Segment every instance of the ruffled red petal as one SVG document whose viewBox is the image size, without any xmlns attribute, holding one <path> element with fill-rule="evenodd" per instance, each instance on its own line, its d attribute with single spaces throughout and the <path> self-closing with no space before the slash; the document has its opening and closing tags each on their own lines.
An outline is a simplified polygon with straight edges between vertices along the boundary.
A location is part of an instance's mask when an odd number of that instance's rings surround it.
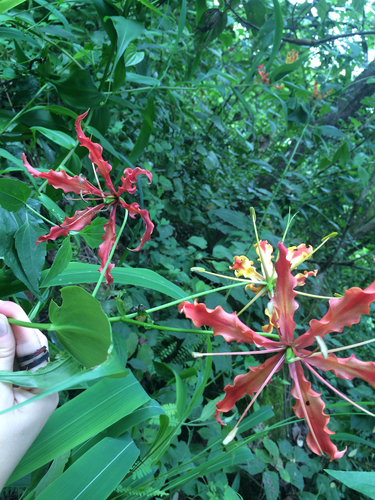
<svg viewBox="0 0 375 500">
<path fill-rule="evenodd" d="M 145 231 L 143 235 L 140 243 L 136 249 L 129 249 L 134 252 L 138 251 L 141 249 L 145 242 L 149 241 L 154 228 L 154 224 L 151 221 L 149 217 L 149 212 L 145 209 L 141 209 L 137 203 L 133 203 L 129 205 L 121 200 L 119 200 L 120 205 L 127 210 L 128 210 L 130 217 L 134 218 L 138 214 L 141 216 L 145 224 Z"/>
<path fill-rule="evenodd" d="M 259 347 L 284 349 L 284 347 L 280 342 L 276 342 L 263 337 L 241 322 L 236 313 L 226 313 L 220 305 L 213 310 L 208 308 L 202 303 L 198 303 L 196 299 L 193 304 L 187 301 L 183 302 L 179 305 L 179 311 L 184 313 L 187 318 L 191 319 L 196 327 L 200 327 L 204 325 L 209 326 L 213 329 L 215 335 L 222 335 L 227 342 L 232 341 L 248 343 L 253 343 Z"/>
<path fill-rule="evenodd" d="M 288 344 L 292 342 L 294 338 L 294 331 L 296 324 L 293 320 L 294 312 L 298 307 L 298 303 L 293 299 L 296 295 L 294 288 L 298 283 L 290 271 L 291 267 L 291 262 L 287 259 L 288 251 L 281 241 L 278 243 L 279 257 L 275 264 L 275 268 L 277 275 L 277 279 L 275 292 L 275 296 L 273 299 L 273 304 L 278 314 L 277 323 L 280 329 L 280 334 L 283 341 Z"/>
<path fill-rule="evenodd" d="M 256 367 L 249 367 L 249 372 L 246 374 L 236 376 L 233 385 L 228 384 L 224 389 L 226 394 L 225 398 L 217 403 L 215 417 L 218 422 L 224 425 L 221 419 L 221 413 L 231 411 L 234 407 L 236 402 L 244 396 L 247 395 L 252 395 L 258 391 L 271 373 L 284 354 L 284 352 L 268 358 L 263 364 Z M 283 363 L 282 363 L 276 372 L 280 369 Z"/>
<path fill-rule="evenodd" d="M 150 185 L 152 181 L 152 173 L 146 169 L 141 168 L 137 167 L 135 169 L 127 168 L 124 170 L 125 176 L 121 177 L 122 183 L 117 192 L 118 197 L 119 196 L 126 191 L 130 194 L 134 194 L 136 190 L 136 186 L 134 185 L 137 181 L 137 175 L 146 175 L 149 180 Z"/>
<path fill-rule="evenodd" d="M 102 237 L 103 243 L 99 247 L 98 257 L 102 260 L 101 267 L 100 266 L 99 272 L 102 272 L 107 261 L 110 253 L 115 243 L 116 238 L 115 227 L 115 223 L 116 207 L 114 204 L 111 208 L 110 216 L 107 223 L 103 225 L 105 232 Z M 105 275 L 105 280 L 107 285 L 111 284 L 114 280 L 111 274 L 111 270 L 114 266 L 114 264 L 109 263 L 106 270 Z"/>
<path fill-rule="evenodd" d="M 104 179 L 106 185 L 112 194 L 116 194 L 112 181 L 109 174 L 112 168 L 108 162 L 103 160 L 102 155 L 103 149 L 101 145 L 97 143 L 93 143 L 89 138 L 85 136 L 82 130 L 81 125 L 81 120 L 87 116 L 89 110 L 83 114 L 77 117 L 75 124 L 77 134 L 77 138 L 81 145 L 85 147 L 89 150 L 89 157 L 92 163 L 94 163 L 97 167 L 97 171 Z"/>
<path fill-rule="evenodd" d="M 291 395 L 296 399 L 296 403 L 293 409 L 298 418 L 305 418 L 310 430 L 306 440 L 309 447 L 312 451 L 318 455 L 325 453 L 329 455 L 331 460 L 340 458 L 345 454 L 346 450 L 339 452 L 336 447 L 331 441 L 329 436 L 335 433 L 327 428 L 330 417 L 324 413 L 325 404 L 318 393 L 311 389 L 311 383 L 307 381 L 304 375 L 303 369 L 300 362 L 289 363 L 289 370 L 294 383 Z"/>
<path fill-rule="evenodd" d="M 49 172 L 41 172 L 32 167 L 29 163 L 25 154 L 23 152 L 22 159 L 24 165 L 32 176 L 36 178 L 38 177 L 46 179 L 50 185 L 57 189 L 63 189 L 65 193 L 72 192 L 76 194 L 92 194 L 101 197 L 102 195 L 101 191 L 92 185 L 85 177 L 77 176 L 71 177 L 63 170 L 57 172 L 51 169 Z"/>
<path fill-rule="evenodd" d="M 310 321 L 310 329 L 296 340 L 295 345 L 300 348 L 307 347 L 315 342 L 315 336 L 320 336 L 322 339 L 327 333 L 334 332 L 341 332 L 345 326 L 349 327 L 354 324 L 359 322 L 361 314 L 369 314 L 369 306 L 375 299 L 375 280 L 371 285 L 364 290 L 354 287 L 345 291 L 344 297 L 335 299 L 330 299 L 328 311 L 321 320 L 314 319 Z"/>
<path fill-rule="evenodd" d="M 309 357 L 304 359 L 305 362 L 323 371 L 327 371 L 330 370 L 334 372 L 335 376 L 345 379 L 351 380 L 356 377 L 368 382 L 375 390 L 375 362 L 365 362 L 357 359 L 354 354 L 347 358 L 338 358 L 331 352 L 326 360 L 322 355 Z"/>
<path fill-rule="evenodd" d="M 298 273 L 295 277 L 297 281 L 297 286 L 304 286 L 307 278 L 313 276 L 315 277 L 317 275 L 318 271 L 319 270 L 316 270 L 312 271 L 304 271 L 304 273 Z"/>
<path fill-rule="evenodd" d="M 71 230 L 79 231 L 86 226 L 90 224 L 92 219 L 100 209 L 104 207 L 104 203 L 95 207 L 90 207 L 80 211 L 76 211 L 74 217 L 66 217 L 61 225 L 52 227 L 50 232 L 46 235 L 38 237 L 37 243 L 44 242 L 50 239 L 53 240 L 60 236 L 67 236 Z"/>
</svg>

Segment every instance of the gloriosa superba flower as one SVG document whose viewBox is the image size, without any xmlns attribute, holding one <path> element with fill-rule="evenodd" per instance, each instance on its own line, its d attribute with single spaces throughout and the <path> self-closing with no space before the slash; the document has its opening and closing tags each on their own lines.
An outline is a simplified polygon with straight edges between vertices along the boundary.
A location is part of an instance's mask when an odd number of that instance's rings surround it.
<svg viewBox="0 0 375 500">
<path fill-rule="evenodd" d="M 325 353 L 307 350 L 316 340 L 320 340 L 319 345 L 324 344 L 325 335 L 332 332 L 340 332 L 345 328 L 359 322 L 361 314 L 369 314 L 369 306 L 375 299 L 375 281 L 364 290 L 354 287 L 346 291 L 343 297 L 330 299 L 328 312 L 319 320 L 314 319 L 310 321 L 310 328 L 303 334 L 294 339 L 295 324 L 293 317 L 298 305 L 295 299 L 296 293 L 294 289 L 298 284 L 298 278 L 290 272 L 296 265 L 293 256 L 297 257 L 295 249 L 287 249 L 282 242 L 278 243 L 279 256 L 274 268 L 276 279 L 271 301 L 271 323 L 276 329 L 279 341 L 273 340 L 254 331 L 239 320 L 237 313 L 227 314 L 220 305 L 214 310 L 206 308 L 205 304 L 182 302 L 178 309 L 191 319 L 196 327 L 207 326 L 212 327 L 214 335 L 221 335 L 226 340 L 253 344 L 265 350 L 231 353 L 227 354 L 258 354 L 277 353 L 258 366 L 249 368 L 249 373 L 235 377 L 233 385 L 227 385 L 224 389 L 226 396 L 216 406 L 215 418 L 222 424 L 221 413 L 231 411 L 239 399 L 246 395 L 254 396 L 245 412 L 225 442 L 234 438 L 238 425 L 247 411 L 284 363 L 288 365 L 290 375 L 293 381 L 292 395 L 296 401 L 293 410 L 298 418 L 305 418 L 310 430 L 306 440 L 309 448 L 318 455 L 325 453 L 329 455 L 331 460 L 342 457 L 346 450 L 339 451 L 331 441 L 329 436 L 334 433 L 326 427 L 331 417 L 324 413 L 325 404 L 318 393 L 311 388 L 311 383 L 306 379 L 303 366 L 323 383 L 347 401 L 369 414 L 374 415 L 352 401 L 326 381 L 316 370 L 327 371 L 331 370 L 338 377 L 349 380 L 357 377 L 367 382 L 375 389 L 375 363 L 359 361 L 353 354 L 348 358 L 337 358 L 333 352 L 344 348 L 333 349 Z M 302 256 L 307 250 L 299 247 Z M 263 248 L 267 251 L 266 242 Z"/>
<path fill-rule="evenodd" d="M 83 134 L 80 121 L 87 116 L 88 111 L 77 117 L 75 124 L 78 142 L 89 150 L 89 158 L 93 165 L 95 176 L 98 182 L 99 188 L 92 185 L 86 178 L 81 175 L 70 176 L 63 170 L 57 171 L 41 172 L 32 167 L 27 160 L 26 155 L 22 154 L 23 164 L 32 176 L 46 179 L 50 185 L 57 189 L 62 189 L 66 193 L 73 192 L 81 197 L 85 201 L 100 200 L 99 204 L 75 212 L 74 216 L 65 218 L 61 225 L 52 227 L 48 234 L 38 238 L 37 243 L 44 242 L 49 239 L 54 240 L 60 236 L 67 236 L 70 231 L 79 231 L 90 224 L 95 215 L 105 210 L 110 210 L 109 220 L 104 225 L 103 243 L 99 247 L 98 256 L 102 262 L 99 272 L 103 271 L 116 240 L 116 230 L 115 226 L 116 210 L 118 205 L 127 210 L 132 219 L 139 213 L 145 224 L 145 230 L 140 243 L 133 251 L 139 251 L 146 241 L 150 240 L 154 225 L 150 220 L 148 210 L 140 208 L 139 204 L 135 203 L 128 204 L 120 197 L 125 193 L 134 194 L 138 175 L 146 175 L 151 184 L 152 176 L 150 171 L 138 167 L 134 169 L 128 168 L 124 169 L 124 174 L 121 178 L 121 184 L 116 191 L 109 174 L 113 167 L 107 162 L 103 160 L 102 155 L 103 147 L 93 142 Z M 109 263 L 105 272 L 105 279 L 107 285 L 113 282 L 111 271 L 115 264 Z M 104 179 L 108 192 L 102 190 L 96 173 L 100 174 Z M 84 199 L 85 194 L 92 197 Z"/>
</svg>

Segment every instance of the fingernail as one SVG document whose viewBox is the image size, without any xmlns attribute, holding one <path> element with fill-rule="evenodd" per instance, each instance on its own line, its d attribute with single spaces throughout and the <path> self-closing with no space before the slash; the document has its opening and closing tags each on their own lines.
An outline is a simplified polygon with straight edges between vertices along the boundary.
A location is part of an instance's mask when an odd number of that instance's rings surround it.
<svg viewBox="0 0 375 500">
<path fill-rule="evenodd" d="M 0 314 L 0 337 L 1 337 L 5 336 L 8 332 L 9 326 L 9 324 L 6 317 L 2 314 Z"/>
</svg>

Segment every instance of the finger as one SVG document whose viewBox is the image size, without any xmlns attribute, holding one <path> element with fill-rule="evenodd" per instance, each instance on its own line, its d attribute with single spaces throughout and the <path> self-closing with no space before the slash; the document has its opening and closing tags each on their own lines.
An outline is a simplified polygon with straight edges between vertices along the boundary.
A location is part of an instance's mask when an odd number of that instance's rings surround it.
<svg viewBox="0 0 375 500">
<path fill-rule="evenodd" d="M 16 346 L 16 356 L 25 356 L 33 353 L 44 346 L 48 347 L 48 340 L 39 330 L 16 325 L 12 325 L 12 329 L 14 334 Z M 0 301 L 0 312 L 7 317 L 26 322 L 30 322 L 30 321 L 23 309 L 15 303 L 7 301 Z M 45 361 L 35 368 L 36 369 L 46 365 L 48 361 Z"/>
<path fill-rule="evenodd" d="M 0 370 L 13 371 L 14 358 L 15 354 L 15 339 L 10 326 L 8 322 L 7 318 L 4 314 L 0 314 Z"/>
</svg>

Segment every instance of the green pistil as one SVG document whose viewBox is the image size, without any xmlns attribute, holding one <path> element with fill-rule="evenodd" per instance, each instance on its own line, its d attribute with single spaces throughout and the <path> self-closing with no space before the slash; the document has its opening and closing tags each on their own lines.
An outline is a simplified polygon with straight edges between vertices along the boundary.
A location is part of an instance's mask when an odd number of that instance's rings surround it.
<svg viewBox="0 0 375 500">
<path fill-rule="evenodd" d="M 109 205 L 113 203 L 116 199 L 116 197 L 114 196 L 110 196 L 105 198 L 104 197 L 103 202 L 104 204 Z"/>
<path fill-rule="evenodd" d="M 292 348 L 287 348 L 286 352 L 285 363 L 290 363 L 294 361 L 295 356 L 293 352 Z"/>
</svg>

